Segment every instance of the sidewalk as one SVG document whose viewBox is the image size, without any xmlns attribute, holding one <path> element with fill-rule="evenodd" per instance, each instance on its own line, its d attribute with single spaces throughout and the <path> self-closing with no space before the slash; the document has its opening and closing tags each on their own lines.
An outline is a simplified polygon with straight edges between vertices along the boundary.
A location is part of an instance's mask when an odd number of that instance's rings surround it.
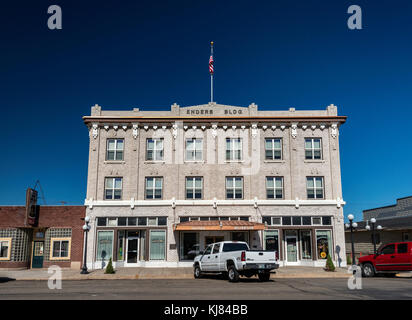
<svg viewBox="0 0 412 320">
<path fill-rule="evenodd" d="M 115 280 L 124 279 L 193 279 L 193 268 L 117 268 L 115 274 L 104 274 L 104 270 L 91 270 L 89 274 L 84 275 L 80 274 L 80 270 L 66 269 L 62 269 L 62 280 L 79 280 L 92 279 L 96 280 L 109 279 Z M 350 275 L 345 268 L 336 268 L 336 272 L 325 272 L 323 268 L 307 267 L 292 267 L 288 266 L 277 269 L 275 274 L 270 275 L 272 279 L 281 278 L 348 278 Z M 20 280 L 46 280 L 51 276 L 46 269 L 31 269 L 29 270 L 16 270 L 0 271 L 0 283 L 2 278 Z"/>
</svg>

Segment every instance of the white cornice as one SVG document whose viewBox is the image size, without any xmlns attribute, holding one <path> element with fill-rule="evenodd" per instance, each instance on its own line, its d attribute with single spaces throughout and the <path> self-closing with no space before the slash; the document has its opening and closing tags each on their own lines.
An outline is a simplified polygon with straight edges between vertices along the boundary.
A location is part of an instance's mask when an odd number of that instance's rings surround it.
<svg viewBox="0 0 412 320">
<path fill-rule="evenodd" d="M 86 199 L 84 205 L 90 208 L 97 207 L 123 207 L 128 206 L 132 208 L 140 206 L 144 207 L 151 206 L 169 206 L 173 207 L 178 206 L 251 206 L 255 207 L 262 206 L 294 206 L 298 208 L 301 206 L 335 206 L 339 208 L 347 203 L 338 197 L 338 199 L 322 200 L 304 200 L 296 198 L 295 200 L 260 200 L 256 198 L 249 200 L 177 200 L 173 199 L 167 200 L 137 200 L 133 199 L 129 200 L 100 200 Z"/>
</svg>

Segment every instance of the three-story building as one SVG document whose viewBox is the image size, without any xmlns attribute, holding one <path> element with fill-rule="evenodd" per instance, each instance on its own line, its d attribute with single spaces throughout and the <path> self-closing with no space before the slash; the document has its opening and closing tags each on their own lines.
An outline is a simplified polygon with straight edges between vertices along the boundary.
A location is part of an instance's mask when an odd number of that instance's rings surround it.
<svg viewBox="0 0 412 320">
<path fill-rule="evenodd" d="M 338 116 L 336 106 L 330 105 L 323 111 L 298 111 L 292 108 L 286 111 L 259 111 L 257 105 L 251 104 L 247 108 L 210 103 L 203 105 L 183 107 L 174 103 L 169 111 L 144 111 L 137 108 L 130 111 L 107 111 L 96 105 L 92 108 L 90 116 L 85 116 L 84 121 L 90 131 L 90 140 L 86 211 L 91 218 L 88 246 L 88 267 L 101 268 L 111 257 L 115 266 L 186 266 L 209 243 L 225 240 L 247 241 L 252 249 L 276 250 L 282 265 L 299 265 L 324 266 L 328 253 L 338 265 L 346 266 L 342 195 L 339 150 L 339 129 L 347 117 Z"/>
</svg>

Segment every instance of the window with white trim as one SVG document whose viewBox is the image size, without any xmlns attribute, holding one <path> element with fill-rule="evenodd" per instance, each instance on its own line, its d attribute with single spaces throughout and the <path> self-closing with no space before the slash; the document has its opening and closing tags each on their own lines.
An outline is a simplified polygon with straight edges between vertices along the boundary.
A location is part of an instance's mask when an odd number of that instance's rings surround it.
<svg viewBox="0 0 412 320">
<path fill-rule="evenodd" d="M 266 189 L 267 199 L 283 199 L 283 177 L 266 177 Z"/>
<path fill-rule="evenodd" d="M 0 238 L 0 260 L 10 260 L 11 252 L 11 244 L 12 238 Z"/>
<path fill-rule="evenodd" d="M 240 138 L 226 138 L 226 160 L 229 161 L 238 161 L 242 160 L 242 139 Z"/>
<path fill-rule="evenodd" d="M 203 179 L 203 177 L 186 177 L 186 199 L 202 199 Z"/>
<path fill-rule="evenodd" d="M 150 138 L 152 139 L 147 139 L 147 145 L 146 160 L 151 161 L 163 161 L 164 159 L 164 149 L 163 138 L 153 138 L 155 139 Z"/>
<path fill-rule="evenodd" d="M 243 177 L 226 177 L 226 199 L 242 199 L 243 197 Z"/>
<path fill-rule="evenodd" d="M 71 238 L 51 238 L 50 243 L 51 250 L 50 251 L 50 260 L 57 260 L 70 259 L 70 250 Z"/>
<path fill-rule="evenodd" d="M 265 160 L 281 160 L 282 158 L 282 139 L 280 138 L 266 138 L 265 141 Z"/>
<path fill-rule="evenodd" d="M 148 199 L 162 199 L 162 194 L 163 178 L 161 177 L 146 177 L 145 192 L 145 198 Z"/>
<path fill-rule="evenodd" d="M 322 158 L 322 146 L 321 139 L 319 138 L 306 138 L 305 141 L 305 159 L 308 160 L 321 160 Z"/>
<path fill-rule="evenodd" d="M 323 177 L 307 177 L 307 198 L 310 199 L 324 199 L 324 188 Z"/>
<path fill-rule="evenodd" d="M 109 178 L 105 178 L 105 191 L 104 196 L 105 200 L 121 200 L 122 198 L 122 178 L 118 177 L 107 177 Z"/>
<path fill-rule="evenodd" d="M 124 146 L 124 139 L 107 139 L 107 147 L 106 160 L 111 161 L 121 161 L 123 160 Z"/>
<path fill-rule="evenodd" d="M 203 158 L 203 139 L 199 138 L 189 138 L 191 139 L 186 139 L 186 161 L 201 161 Z"/>
</svg>

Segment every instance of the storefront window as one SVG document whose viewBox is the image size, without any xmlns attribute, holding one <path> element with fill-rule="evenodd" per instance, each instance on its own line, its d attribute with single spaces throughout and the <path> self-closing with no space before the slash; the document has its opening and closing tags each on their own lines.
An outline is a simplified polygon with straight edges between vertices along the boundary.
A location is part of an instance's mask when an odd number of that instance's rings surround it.
<svg viewBox="0 0 412 320">
<path fill-rule="evenodd" d="M 309 230 L 302 230 L 301 232 L 300 230 L 302 257 L 302 259 L 312 259 L 312 250 L 311 235 L 311 231 Z"/>
<path fill-rule="evenodd" d="M 248 242 L 248 232 L 232 232 L 231 235 L 232 241 L 241 241 L 249 243 Z"/>
<path fill-rule="evenodd" d="M 163 260 L 165 259 L 166 239 L 166 232 L 163 230 L 151 230 L 150 233 L 150 260 Z"/>
<path fill-rule="evenodd" d="M 97 255 L 96 259 L 99 260 L 103 260 L 108 261 L 111 257 L 112 259 L 113 241 L 113 231 L 98 231 L 97 238 Z"/>
<path fill-rule="evenodd" d="M 267 230 L 265 231 L 264 232 L 264 249 L 267 250 L 274 250 L 278 252 L 279 255 L 279 239 L 278 230 Z"/>
<path fill-rule="evenodd" d="M 124 259 L 124 236 L 125 232 L 123 231 L 118 231 L 118 251 L 117 260 L 119 261 L 123 261 Z"/>
<path fill-rule="evenodd" d="M 181 246 L 182 250 L 181 255 L 181 260 L 192 260 L 200 253 L 199 234 L 200 233 L 192 232 L 186 232 L 181 234 L 182 238 Z"/>
<path fill-rule="evenodd" d="M 320 259 L 326 259 L 328 253 L 332 258 L 332 250 L 331 231 L 329 230 L 317 230 L 316 232 L 317 248 L 317 258 Z"/>
</svg>

